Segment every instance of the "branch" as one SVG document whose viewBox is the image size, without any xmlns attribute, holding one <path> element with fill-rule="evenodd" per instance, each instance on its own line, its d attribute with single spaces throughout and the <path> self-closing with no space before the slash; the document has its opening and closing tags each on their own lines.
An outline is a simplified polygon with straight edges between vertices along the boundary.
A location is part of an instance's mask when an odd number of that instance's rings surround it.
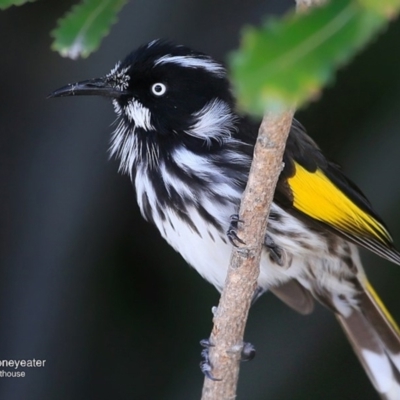
<svg viewBox="0 0 400 400">
<path fill-rule="evenodd" d="M 282 167 L 282 160 L 287 138 L 291 127 L 294 110 L 289 110 L 279 113 L 266 112 L 262 121 L 254 151 L 254 156 L 246 188 L 242 200 L 238 217 L 245 223 L 238 225 L 238 236 L 244 241 L 245 246 L 238 249 L 234 248 L 232 254 L 224 289 L 222 293 L 218 307 L 213 318 L 214 326 L 209 340 L 213 345 L 209 350 L 209 357 L 212 368 L 212 375 L 220 381 L 214 381 L 205 377 L 201 400 L 232 400 L 236 398 L 236 393 L 239 371 L 240 358 L 243 347 L 243 337 L 251 301 L 256 290 L 262 249 L 264 241 L 270 207 L 272 203 L 276 186 Z M 299 12 L 305 10 L 311 3 L 320 4 L 321 0 L 297 0 Z"/>
<path fill-rule="evenodd" d="M 289 111 L 279 114 L 266 114 L 261 124 L 254 152 L 254 156 L 248 182 L 242 200 L 239 214 L 240 218 L 244 223 L 238 228 L 238 236 L 246 243 L 245 247 L 233 250 L 227 277 L 218 308 L 214 316 L 214 326 L 209 341 L 216 346 L 210 347 L 210 360 L 213 367 L 212 374 L 222 381 L 215 381 L 205 378 L 203 389 L 202 400 L 235 399 L 239 370 L 239 364 L 243 341 L 244 332 L 251 301 L 256 289 L 262 248 L 267 224 L 267 217 L 272 202 L 277 180 L 282 169 L 282 158 L 288 134 L 292 123 L 293 111 Z"/>
</svg>

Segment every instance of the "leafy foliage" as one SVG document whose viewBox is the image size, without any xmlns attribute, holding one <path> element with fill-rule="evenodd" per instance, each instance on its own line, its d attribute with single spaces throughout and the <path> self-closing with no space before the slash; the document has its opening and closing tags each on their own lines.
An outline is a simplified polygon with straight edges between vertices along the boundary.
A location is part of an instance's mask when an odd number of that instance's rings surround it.
<svg viewBox="0 0 400 400">
<path fill-rule="evenodd" d="M 335 69 L 346 63 L 375 35 L 386 25 L 388 19 L 395 15 L 400 7 L 400 0 L 383 0 L 379 2 L 372 0 L 334 0 L 324 6 L 317 8 L 306 14 L 291 14 L 280 20 L 270 20 L 260 28 L 247 27 L 244 32 L 240 50 L 233 53 L 231 57 L 232 73 L 241 107 L 253 114 L 262 115 L 265 109 L 278 110 L 284 107 L 299 106 L 318 96 L 322 87 L 333 79 Z"/>
<path fill-rule="evenodd" d="M 32 2 L 37 0 L 0 0 L 0 9 L 5 9 L 10 7 L 14 5 L 17 6 L 22 5 L 28 2 Z"/>
<path fill-rule="evenodd" d="M 59 51 L 62 56 L 68 57 L 75 59 L 80 56 L 85 57 L 98 48 L 103 37 L 107 35 L 112 24 L 116 22 L 118 13 L 127 0 L 84 0 L 81 4 L 74 6 L 70 12 L 59 21 L 59 25 L 52 33 L 54 40 L 52 47 L 54 50 Z"/>
<path fill-rule="evenodd" d="M 248 27 L 244 30 L 241 48 L 232 54 L 231 61 L 233 79 L 242 108 L 251 113 L 261 115 L 265 109 L 280 109 L 284 107 L 299 106 L 319 95 L 321 88 L 332 80 L 336 69 L 346 63 L 398 13 L 400 6 L 400 0 L 331 0 L 327 5 L 314 9 L 306 14 L 291 13 L 279 20 L 271 19 L 260 28 Z M 103 37 L 107 35 L 112 24 L 116 22 L 118 12 L 128 0 L 83 0 L 80 4 L 76 5 L 58 22 L 58 26 L 52 33 L 54 41 L 51 47 L 63 56 L 72 58 L 85 57 L 98 48 Z M 32 0 L 0 0 L 0 10 L 15 5 L 21 5 Z"/>
</svg>

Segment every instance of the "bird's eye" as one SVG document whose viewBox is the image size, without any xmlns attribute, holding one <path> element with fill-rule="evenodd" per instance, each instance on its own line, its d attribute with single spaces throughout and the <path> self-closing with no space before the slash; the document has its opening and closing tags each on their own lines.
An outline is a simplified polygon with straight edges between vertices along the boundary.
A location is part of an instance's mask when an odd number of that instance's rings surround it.
<svg viewBox="0 0 400 400">
<path fill-rule="evenodd" d="M 157 96 L 161 96 L 164 95 L 167 89 L 165 84 L 161 83 L 156 83 L 152 85 L 151 90 L 153 94 Z"/>
</svg>

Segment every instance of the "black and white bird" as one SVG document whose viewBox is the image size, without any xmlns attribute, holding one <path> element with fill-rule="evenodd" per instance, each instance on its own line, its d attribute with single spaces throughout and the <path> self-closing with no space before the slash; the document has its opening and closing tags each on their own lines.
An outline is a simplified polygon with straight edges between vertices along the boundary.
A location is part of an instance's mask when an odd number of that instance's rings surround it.
<svg viewBox="0 0 400 400">
<path fill-rule="evenodd" d="M 138 204 L 145 219 L 155 225 L 164 238 L 186 261 L 219 290 L 223 289 L 232 247 L 226 233 L 230 225 L 230 217 L 238 212 L 239 203 L 246 184 L 258 129 L 257 124 L 238 112 L 225 68 L 209 56 L 186 47 L 156 40 L 135 50 L 103 77 L 68 85 L 55 91 L 49 96 L 99 95 L 111 98 L 118 121 L 111 140 L 111 154 L 120 159 L 120 171 L 128 175 L 135 186 Z M 301 314 L 311 313 L 314 298 L 333 311 L 343 328 L 372 383 L 383 399 L 400 400 L 400 331 L 365 276 L 356 245 L 364 247 L 392 262 L 400 265 L 400 254 L 394 247 L 389 232 L 362 192 L 343 173 L 337 165 L 328 160 L 298 122 L 294 120 L 284 155 L 284 168 L 280 176 L 270 213 L 258 280 L 259 292 L 270 291 Z"/>
</svg>

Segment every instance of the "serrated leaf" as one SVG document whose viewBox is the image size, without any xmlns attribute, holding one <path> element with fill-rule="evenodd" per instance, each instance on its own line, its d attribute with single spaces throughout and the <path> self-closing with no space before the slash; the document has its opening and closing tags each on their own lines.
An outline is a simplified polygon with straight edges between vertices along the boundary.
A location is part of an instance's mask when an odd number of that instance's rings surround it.
<svg viewBox="0 0 400 400">
<path fill-rule="evenodd" d="M 280 21 L 272 20 L 259 29 L 250 27 L 245 30 L 242 39 L 241 49 L 232 54 L 231 59 L 232 73 L 240 104 L 248 112 L 260 115 L 267 109 L 273 110 L 302 104 L 317 96 L 324 85 L 333 79 L 335 69 L 347 62 L 386 24 L 386 16 L 381 12 L 376 12 L 375 7 L 367 7 L 362 4 L 374 0 L 333 0 L 325 6 L 317 8 L 306 14 L 291 14 Z M 392 3 L 391 11 L 398 11 L 400 0 L 383 0 L 385 4 Z"/>
<path fill-rule="evenodd" d="M 10 7 L 14 5 L 17 6 L 23 5 L 24 4 L 28 2 L 33 2 L 37 0 L 0 0 L 0 9 L 3 10 Z"/>
<path fill-rule="evenodd" d="M 52 49 L 58 51 L 62 56 L 74 59 L 80 57 L 86 57 L 99 47 L 102 38 L 107 35 L 112 24 L 116 22 L 118 13 L 127 0 L 85 0 L 80 4 L 75 6 L 59 21 L 58 26 L 51 34 L 54 38 Z"/>
</svg>

